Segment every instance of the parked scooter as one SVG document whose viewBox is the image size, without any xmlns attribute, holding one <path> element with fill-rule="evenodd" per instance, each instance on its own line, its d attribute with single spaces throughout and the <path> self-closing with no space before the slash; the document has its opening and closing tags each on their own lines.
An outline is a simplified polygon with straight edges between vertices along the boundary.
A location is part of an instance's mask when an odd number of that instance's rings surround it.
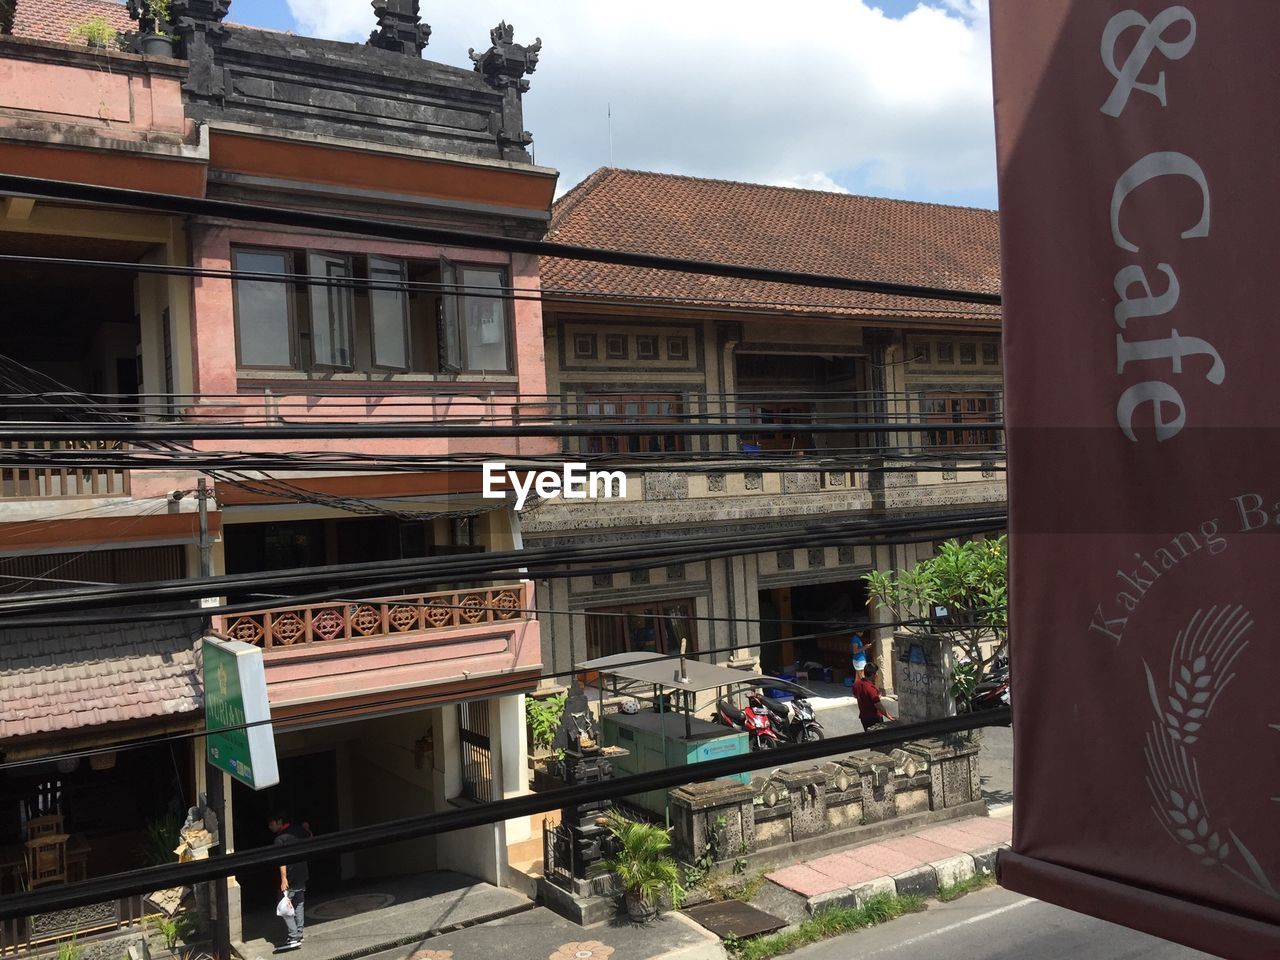
<svg viewBox="0 0 1280 960">
<path fill-rule="evenodd" d="M 715 714 L 713 720 L 731 728 L 744 730 L 748 734 L 750 749 L 754 751 L 772 749 L 778 745 L 779 737 L 772 725 L 770 711 L 759 693 L 752 693 L 748 699 L 748 705 L 741 709 L 725 698 L 717 702 Z"/>
<path fill-rule="evenodd" d="M 1002 654 L 994 660 L 982 678 L 976 685 L 970 699 L 970 710 L 974 712 L 1010 705 L 1010 671 L 1008 657 Z"/>
<path fill-rule="evenodd" d="M 789 701 L 778 701 L 771 698 L 764 698 L 764 702 L 771 715 L 773 727 L 783 742 L 796 744 L 824 739 L 824 732 L 821 722 L 817 720 L 815 712 L 810 702 L 803 698 L 796 698 Z"/>
</svg>

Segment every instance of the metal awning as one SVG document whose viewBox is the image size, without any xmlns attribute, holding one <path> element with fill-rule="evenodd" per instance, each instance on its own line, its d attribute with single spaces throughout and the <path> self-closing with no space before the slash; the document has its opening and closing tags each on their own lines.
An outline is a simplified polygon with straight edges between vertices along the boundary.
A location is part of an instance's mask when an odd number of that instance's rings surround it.
<svg viewBox="0 0 1280 960">
<path fill-rule="evenodd" d="M 577 670 L 601 673 L 622 680 L 692 693 L 732 686 L 756 686 L 784 689 L 809 698 L 818 695 L 798 684 L 730 667 L 704 663 L 691 657 L 684 658 L 682 676 L 682 660 L 654 652 L 632 652 L 599 658 L 578 664 Z"/>
</svg>

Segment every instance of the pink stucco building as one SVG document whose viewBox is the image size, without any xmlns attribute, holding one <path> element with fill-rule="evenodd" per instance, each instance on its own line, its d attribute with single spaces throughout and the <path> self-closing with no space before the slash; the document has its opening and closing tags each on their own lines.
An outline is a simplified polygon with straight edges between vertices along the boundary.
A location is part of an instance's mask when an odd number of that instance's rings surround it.
<svg viewBox="0 0 1280 960">
<path fill-rule="evenodd" d="M 0 568 L 13 582 L 66 565 L 69 579 L 111 583 L 197 576 L 206 561 L 217 575 L 306 571 L 295 589 L 225 595 L 236 611 L 214 618 L 214 632 L 262 647 L 282 778 L 279 787 L 257 793 L 227 781 L 226 839 L 231 850 L 265 845 L 268 809 L 294 807 L 321 833 L 527 790 L 524 693 L 537 687 L 542 657 L 532 581 L 450 578 L 447 560 L 388 594 L 325 567 L 445 558 L 522 547 L 519 522 L 507 501 L 482 498 L 480 465 L 439 470 L 211 470 L 206 536 L 199 531 L 194 470 L 4 470 L 0 502 Z M 0 195 L 0 252 L 107 261 L 126 269 L 30 265 L 0 277 L 12 331 L 4 352 L 34 379 L 137 419 L 173 421 L 231 417 L 248 423 L 401 420 L 511 424 L 520 411 L 546 402 L 538 260 L 484 248 L 451 248 L 216 218 L 80 205 Z M 517 44 L 509 27 L 493 31 L 490 49 L 462 67 L 422 59 L 427 33 L 412 4 L 389 4 L 367 44 L 342 44 L 229 24 L 227 0 L 171 0 L 173 57 L 86 46 L 74 27 L 100 17 L 115 31 L 130 29 L 123 5 L 106 0 L 21 1 L 0 34 L 0 172 L 279 208 L 430 225 L 501 237 L 541 238 L 549 221 L 557 173 L 533 164 L 520 106 L 539 48 Z M 113 610 L 100 630 L 39 632 L 41 649 L 67 648 L 57 678 L 21 655 L 36 634 L 0 630 L 0 737 L 11 758 L 203 727 L 198 617 L 143 629 Z M 508 847 L 534 840 L 529 822 L 511 822 L 313 864 L 313 874 L 336 886 L 357 878 L 446 867 L 505 883 Z M 555 452 L 553 440 L 493 439 L 192 441 L 182 447 L 242 452 L 511 457 Z M 84 768 L 0 785 L 25 811 L 56 802 L 70 830 L 83 823 L 87 874 L 127 867 L 128 831 L 94 827 L 71 797 L 102 788 L 104 770 Z M 176 779 L 147 786 L 184 809 L 209 787 L 202 749 L 185 740 Z M 233 937 L 270 892 L 249 875 L 231 885 Z M 44 694 L 76 682 L 81 702 Z M 290 597 L 323 591 L 339 599 L 292 603 Z M 155 272 L 154 267 L 196 266 L 194 276 Z M 118 769 L 132 771 L 133 754 L 121 749 Z"/>
</svg>

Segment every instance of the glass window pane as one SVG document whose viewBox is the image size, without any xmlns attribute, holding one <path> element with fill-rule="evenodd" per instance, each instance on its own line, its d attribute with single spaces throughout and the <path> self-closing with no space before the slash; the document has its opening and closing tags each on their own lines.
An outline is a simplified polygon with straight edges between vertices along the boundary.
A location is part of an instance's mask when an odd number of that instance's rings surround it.
<svg viewBox="0 0 1280 960">
<path fill-rule="evenodd" d="M 509 371 L 505 298 L 501 295 L 502 275 L 501 270 L 462 267 L 458 270 L 464 291 L 462 299 L 467 353 L 466 368 L 473 371 Z"/>
<path fill-rule="evenodd" d="M 290 285 L 282 282 L 238 279 L 234 283 L 234 290 L 240 363 L 251 366 L 289 367 L 291 363 L 289 308 Z M 237 251 L 233 254 L 234 270 L 263 274 L 285 274 L 289 272 L 287 252 L 273 253 Z"/>
<path fill-rule="evenodd" d="M 406 289 L 376 286 L 370 290 L 370 314 L 372 333 L 374 366 L 403 370 L 409 367 L 409 348 L 407 336 L 406 318 L 408 314 L 408 297 Z M 376 285 L 403 283 L 406 277 L 405 264 L 401 261 L 370 257 L 369 262 L 369 277 Z"/>
<path fill-rule="evenodd" d="M 311 312 L 311 339 L 314 362 L 323 367 L 350 368 L 352 364 L 351 327 L 353 292 L 349 286 L 314 285 L 309 288 Z M 346 259 L 318 254 L 311 254 L 309 258 L 310 273 L 314 276 L 333 278 L 350 278 L 350 267 Z"/>
</svg>

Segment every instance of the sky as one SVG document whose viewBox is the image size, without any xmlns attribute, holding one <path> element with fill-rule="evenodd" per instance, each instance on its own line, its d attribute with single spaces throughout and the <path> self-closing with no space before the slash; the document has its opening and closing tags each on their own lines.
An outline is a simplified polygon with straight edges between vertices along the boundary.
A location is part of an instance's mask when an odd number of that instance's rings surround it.
<svg viewBox="0 0 1280 960">
<path fill-rule="evenodd" d="M 627 3 L 605 0 L 423 0 L 423 17 L 433 28 L 426 58 L 469 68 L 467 49 L 487 49 L 489 30 L 502 19 L 514 25 L 517 43 L 543 39 L 542 55 L 525 99 L 525 126 L 533 135 L 536 162 L 559 170 L 561 194 L 601 165 L 991 208 L 997 205 L 987 0 L 794 0 L 785 6 L 764 0 L 649 0 Z M 375 24 L 369 0 L 232 0 L 230 20 L 339 40 L 364 41 Z"/>
</svg>

